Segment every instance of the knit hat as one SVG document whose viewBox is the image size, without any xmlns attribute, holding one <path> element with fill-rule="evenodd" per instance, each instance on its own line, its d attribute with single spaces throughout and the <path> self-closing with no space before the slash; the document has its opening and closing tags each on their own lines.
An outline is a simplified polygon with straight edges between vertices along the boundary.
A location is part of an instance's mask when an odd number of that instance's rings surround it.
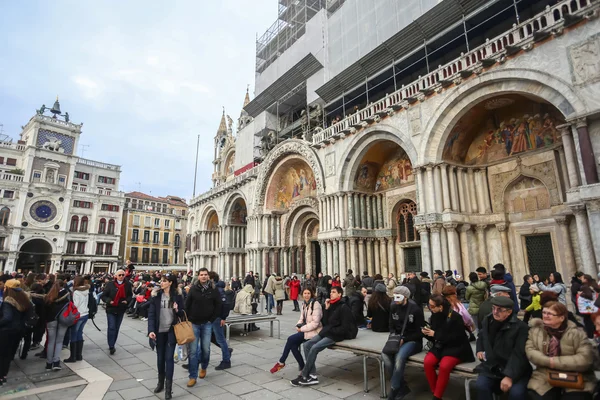
<svg viewBox="0 0 600 400">
<path fill-rule="evenodd" d="M 510 288 L 503 285 L 492 285 L 490 289 L 492 296 L 496 295 L 499 292 L 506 292 L 510 293 L 511 291 L 511 289 Z"/>
<path fill-rule="evenodd" d="M 428 273 L 426 272 L 421 272 L 420 275 L 422 278 L 428 278 Z"/>
<path fill-rule="evenodd" d="M 385 285 L 381 283 L 379 283 L 375 286 L 374 291 L 376 292 L 387 293 L 387 290 Z"/>
<path fill-rule="evenodd" d="M 5 282 L 5 287 L 8 288 L 14 289 L 17 288 L 21 288 L 21 283 L 19 280 L 15 279 L 10 279 Z"/>
<path fill-rule="evenodd" d="M 445 276 L 443 272 L 440 270 L 436 270 L 433 272 L 439 276 Z"/>
<path fill-rule="evenodd" d="M 509 309 L 513 309 L 514 305 L 514 302 L 510 298 L 501 296 L 496 296 L 498 297 L 493 297 L 491 300 L 491 304 L 496 306 L 505 308 Z"/>
<path fill-rule="evenodd" d="M 402 294 L 404 297 L 409 298 L 410 298 L 411 294 L 409 289 L 405 286 L 398 286 L 393 290 L 393 294 Z"/>
</svg>

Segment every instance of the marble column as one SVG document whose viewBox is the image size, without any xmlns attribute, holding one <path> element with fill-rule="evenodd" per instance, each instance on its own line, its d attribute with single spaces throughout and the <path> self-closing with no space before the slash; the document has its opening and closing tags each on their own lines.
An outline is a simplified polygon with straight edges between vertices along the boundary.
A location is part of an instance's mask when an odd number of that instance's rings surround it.
<svg viewBox="0 0 600 400">
<path fill-rule="evenodd" d="M 458 191 L 456 175 L 456 167 L 451 165 L 448 172 L 449 178 L 450 199 L 451 207 L 452 211 L 459 211 L 460 207 L 458 197 Z"/>
<path fill-rule="evenodd" d="M 507 271 L 512 271 L 511 264 L 511 254 L 509 245 L 508 234 L 508 224 L 504 223 L 497 223 L 496 227 L 500 234 L 501 240 L 503 260 L 503 264 L 504 264 Z"/>
<path fill-rule="evenodd" d="M 339 245 L 339 265 L 340 277 L 342 277 L 343 273 L 344 275 L 349 268 L 350 270 L 350 268 L 347 263 L 346 252 L 346 245 L 345 240 L 341 239 L 340 238 Z"/>
<path fill-rule="evenodd" d="M 282 249 L 283 255 L 283 271 L 284 275 L 291 275 L 289 268 L 289 261 L 288 257 L 289 248 L 284 248 Z"/>
<path fill-rule="evenodd" d="M 577 269 L 573 252 L 570 232 L 569 227 L 569 216 L 559 216 L 554 218 L 558 225 L 562 240 L 562 243 L 560 247 L 564 256 L 564 260 L 565 264 L 563 269 L 562 274 L 568 276 L 572 276 L 576 273 L 576 269 Z"/>
<path fill-rule="evenodd" d="M 595 262 L 595 257 L 588 222 L 588 216 L 586 210 L 586 206 L 582 204 L 571 206 L 574 213 L 576 222 L 580 253 L 583 272 L 592 276 L 597 274 Z"/>
<path fill-rule="evenodd" d="M 373 276 L 375 272 L 373 260 L 373 241 L 371 238 L 367 238 L 365 242 L 366 251 L 367 269 L 369 276 Z"/>
<path fill-rule="evenodd" d="M 430 224 L 429 227 L 431 235 L 431 253 L 432 267 L 435 271 L 435 269 L 443 269 L 441 246 L 440 234 L 441 228 L 441 224 Z"/>
<path fill-rule="evenodd" d="M 442 260 L 443 270 L 445 271 L 449 269 L 450 269 L 449 255 L 448 244 L 448 237 L 447 233 L 445 229 L 441 229 L 440 234 L 441 248 Z"/>
<path fill-rule="evenodd" d="M 432 165 L 426 165 L 426 184 L 425 184 L 427 195 L 427 213 L 435 213 L 436 211 L 435 195 L 433 175 L 433 169 Z"/>
<path fill-rule="evenodd" d="M 337 225 L 336 209 L 335 204 L 335 196 L 330 196 L 328 199 L 329 203 L 330 219 L 330 230 L 334 230 Z"/>
<path fill-rule="evenodd" d="M 474 173 L 475 175 L 474 180 L 475 178 L 476 187 L 475 191 L 477 196 L 478 209 L 480 214 L 485 214 L 485 210 L 486 206 L 485 204 L 484 183 L 482 177 L 482 169 L 476 169 Z"/>
<path fill-rule="evenodd" d="M 385 279 L 389 273 L 388 260 L 387 246 L 388 248 L 388 239 L 383 237 L 380 241 L 380 252 L 381 268 L 381 272 Z"/>
<path fill-rule="evenodd" d="M 333 277 L 334 269 L 335 268 L 333 258 L 333 244 L 331 240 L 328 240 L 324 243 L 326 243 L 327 253 L 327 274 Z"/>
<path fill-rule="evenodd" d="M 371 196 L 372 208 L 372 213 L 373 229 L 380 229 L 378 217 L 379 213 L 379 208 L 378 195 L 373 195 Z"/>
<path fill-rule="evenodd" d="M 339 194 L 337 195 L 338 207 L 338 212 L 339 218 L 338 216 L 339 221 L 338 226 L 343 229 L 345 229 L 347 225 L 346 218 L 345 219 L 344 205 L 345 201 L 344 196 L 343 194 Z"/>
<path fill-rule="evenodd" d="M 348 219 L 348 228 L 352 229 L 353 227 L 354 229 L 354 210 L 353 199 L 353 195 L 354 194 L 350 193 L 347 195 L 347 199 Z"/>
<path fill-rule="evenodd" d="M 460 251 L 463 271 L 474 271 L 478 267 L 475 262 L 475 258 L 469 250 L 469 243 L 472 242 L 472 233 L 470 224 L 464 224 L 459 227 Z"/>
<path fill-rule="evenodd" d="M 575 126 L 579 139 L 579 149 L 581 156 L 586 183 L 589 185 L 594 184 L 599 182 L 596 161 L 590 136 L 588 130 L 587 122 L 586 118 L 581 118 L 576 121 Z"/>
<path fill-rule="evenodd" d="M 440 166 L 435 166 L 433 172 L 434 185 L 435 207 L 435 212 L 440 213 L 444 210 L 443 199 L 443 192 Z"/>
<path fill-rule="evenodd" d="M 325 241 L 321 240 L 322 241 L 319 241 L 320 250 L 321 262 L 321 272 L 325 275 L 327 271 L 327 258 Z"/>
<path fill-rule="evenodd" d="M 479 249 L 478 254 L 479 252 L 479 257 L 478 261 L 479 265 L 484 266 L 488 266 L 488 258 L 487 245 L 486 241 L 485 232 L 487 225 L 483 224 L 480 224 L 476 226 L 477 237 L 477 241 Z"/>
<path fill-rule="evenodd" d="M 566 168 L 568 176 L 568 180 L 570 187 L 574 188 L 580 185 L 579 175 L 578 173 L 579 169 L 577 164 L 577 160 L 575 156 L 575 150 L 572 133 L 571 126 L 570 124 L 566 124 L 556 127 L 560 129 L 566 164 L 565 168 Z"/>
<path fill-rule="evenodd" d="M 362 227 L 361 222 L 360 201 L 360 194 L 356 193 L 353 193 L 352 196 L 353 205 L 354 213 L 354 228 L 360 228 Z"/>
<path fill-rule="evenodd" d="M 269 251 L 266 247 L 262 249 L 262 267 L 261 274 L 263 278 L 264 279 L 267 275 L 267 274 L 272 272 L 271 267 L 269 264 Z"/>
<path fill-rule="evenodd" d="M 367 226 L 366 224 L 367 229 L 373 229 L 373 221 L 372 214 L 373 216 L 372 201 L 372 196 L 368 195 L 365 196 L 366 207 L 366 211 L 367 221 L 366 220 Z"/>
<path fill-rule="evenodd" d="M 318 199 L 318 203 L 319 211 L 318 209 L 319 214 L 318 216 L 319 218 L 321 231 L 325 231 L 326 229 L 325 223 L 325 219 L 323 207 L 323 199 L 321 198 Z"/>
<path fill-rule="evenodd" d="M 491 204 L 489 187 L 487 175 L 487 169 L 488 168 L 484 167 L 481 169 L 482 189 L 485 209 L 485 213 L 489 214 L 492 213 L 492 208 Z"/>
<path fill-rule="evenodd" d="M 449 167 L 445 164 L 437 166 L 441 169 L 442 192 L 443 208 L 443 212 L 447 212 L 451 211 L 452 205 L 451 207 L 450 190 L 450 183 L 448 177 L 448 173 L 447 168 Z"/>
<path fill-rule="evenodd" d="M 457 224 L 455 223 L 444 223 L 443 226 L 446 231 L 447 235 L 449 254 L 449 270 L 457 270 L 466 280 L 465 272 L 467 271 L 462 269 L 463 267 L 460 246 L 460 240 L 457 231 L 456 232 Z"/>
<path fill-rule="evenodd" d="M 380 230 L 385 228 L 385 220 L 383 207 L 384 201 L 384 194 L 379 194 L 378 196 L 377 194 L 378 208 L 378 222 Z"/>
<path fill-rule="evenodd" d="M 476 186 L 474 178 L 474 171 L 471 167 L 467 171 L 467 191 L 469 195 L 469 199 L 471 207 L 471 211 L 474 213 L 478 213 L 479 208 L 478 207 L 477 197 L 476 192 Z"/>
<path fill-rule="evenodd" d="M 306 254 L 306 247 L 304 246 L 300 246 L 299 251 L 299 262 L 300 268 L 299 272 L 302 274 L 306 274 L 307 273 L 305 256 Z"/>
<path fill-rule="evenodd" d="M 418 209 L 418 214 L 425 214 L 427 211 L 426 199 L 425 194 L 425 188 L 424 175 L 423 168 L 415 168 L 413 172 L 416 172 L 416 186 L 418 199 L 417 203 Z"/>
<path fill-rule="evenodd" d="M 360 194 L 360 199 L 361 207 L 360 205 L 361 219 L 361 226 L 364 230 L 368 228 L 367 221 L 367 213 L 366 198 L 366 194 Z"/>
<path fill-rule="evenodd" d="M 356 243 L 356 239 L 354 238 L 350 238 L 349 241 L 349 254 L 348 256 L 350 260 L 350 267 L 353 271 L 355 275 L 359 274 L 357 262 L 358 257 Z"/>
<path fill-rule="evenodd" d="M 393 237 L 386 238 L 387 242 L 387 249 L 388 269 L 388 273 L 393 272 L 397 278 L 398 276 L 398 271 L 400 267 L 396 259 L 395 249 L 396 245 L 395 241 Z"/>
<path fill-rule="evenodd" d="M 361 238 L 357 240 L 358 246 L 358 267 L 360 267 L 362 273 L 365 269 L 366 271 L 366 267 L 365 248 L 364 239 Z M 360 272 L 356 271 L 357 275 Z"/>
<path fill-rule="evenodd" d="M 281 220 L 281 216 L 277 215 L 279 216 L 276 216 L 275 225 L 275 236 L 276 244 L 277 246 L 281 246 L 281 231 L 280 226 Z"/>
<path fill-rule="evenodd" d="M 376 274 L 380 274 L 382 273 L 381 268 L 381 263 L 380 254 L 381 256 L 380 249 L 380 243 L 378 239 L 375 239 L 373 243 L 374 245 L 374 250 L 373 248 L 374 254 L 374 262 L 375 272 Z"/>
<path fill-rule="evenodd" d="M 457 167 L 457 177 L 456 175 L 458 190 L 459 202 L 459 206 L 460 212 L 466 213 L 469 212 L 470 214 L 470 210 L 467 209 L 467 193 L 465 192 L 464 177 L 465 177 L 464 168 L 460 167 Z"/>
<path fill-rule="evenodd" d="M 339 244 L 338 240 L 334 240 L 332 241 L 333 249 L 333 276 L 336 274 L 340 274 L 339 255 Z"/>
<path fill-rule="evenodd" d="M 429 233 L 426 225 L 421 225 L 417 228 L 420 235 L 421 246 L 421 250 L 422 268 L 423 272 L 428 272 L 430 277 L 434 276 L 433 275 L 432 268 L 431 253 L 429 237 Z M 404 264 L 400 267 L 404 270 Z"/>
</svg>

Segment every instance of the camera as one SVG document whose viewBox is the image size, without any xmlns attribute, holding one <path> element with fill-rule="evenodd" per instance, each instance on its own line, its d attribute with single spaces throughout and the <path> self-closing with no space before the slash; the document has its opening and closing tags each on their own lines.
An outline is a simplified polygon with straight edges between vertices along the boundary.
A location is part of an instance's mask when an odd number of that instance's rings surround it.
<svg viewBox="0 0 600 400">
<path fill-rule="evenodd" d="M 300 323 L 295 326 L 298 328 L 300 328 L 306 324 Z"/>
</svg>

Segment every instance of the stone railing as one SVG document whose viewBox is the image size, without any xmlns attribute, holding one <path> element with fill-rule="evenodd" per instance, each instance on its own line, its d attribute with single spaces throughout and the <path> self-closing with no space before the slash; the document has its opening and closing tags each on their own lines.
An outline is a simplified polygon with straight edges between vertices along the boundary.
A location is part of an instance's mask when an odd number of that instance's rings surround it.
<svg viewBox="0 0 600 400">
<path fill-rule="evenodd" d="M 258 173 L 258 166 L 255 166 L 232 179 L 218 186 L 213 188 L 206 192 L 190 200 L 190 206 L 192 206 L 196 203 L 200 203 L 205 201 L 216 196 L 233 188 L 238 187 L 242 184 L 251 179 L 255 179 Z"/>
<path fill-rule="evenodd" d="M 582 19 L 583 15 L 599 7 L 599 2 L 590 0 L 563 0 L 552 6 L 547 6 L 545 10 L 518 25 L 514 24 L 512 29 L 490 40 L 444 65 L 440 65 L 437 69 L 392 93 L 323 130 L 315 133 L 312 139 L 313 146 L 325 146 L 328 142 L 352 133 L 367 126 L 373 122 L 377 122 L 383 117 L 408 106 L 443 88 L 451 85 L 459 79 L 466 78 L 485 67 L 490 67 L 498 62 L 503 62 L 507 56 L 513 55 L 522 50 L 530 50 L 534 42 L 545 39 L 554 32 L 558 33 L 565 25 L 569 25 Z"/>
<path fill-rule="evenodd" d="M 38 121 L 42 121 L 47 123 L 51 123 L 57 125 L 63 126 L 69 128 L 76 128 L 81 129 L 83 123 L 79 124 L 75 124 L 71 122 L 67 122 L 63 120 L 59 120 L 58 118 L 55 118 L 43 115 L 38 114 L 31 118 L 34 118 L 38 120 Z"/>
<path fill-rule="evenodd" d="M 24 151 L 26 147 L 26 145 L 17 143 L 7 142 L 0 142 L 0 147 L 12 149 L 20 151 Z"/>
<path fill-rule="evenodd" d="M 77 162 L 81 164 L 93 167 L 101 168 L 111 170 L 120 171 L 120 166 L 100 162 L 92 160 L 80 158 L 78 158 Z"/>
<path fill-rule="evenodd" d="M 77 192 L 81 192 L 106 196 L 117 197 L 124 197 L 124 192 L 119 191 L 115 190 L 100 189 L 87 187 L 88 186 L 83 186 L 73 185 L 72 190 Z"/>
<path fill-rule="evenodd" d="M 2 180 L 16 182 L 23 182 L 23 175 L 15 174 L 7 172 L 5 172 L 0 175 L 0 179 Z"/>
</svg>

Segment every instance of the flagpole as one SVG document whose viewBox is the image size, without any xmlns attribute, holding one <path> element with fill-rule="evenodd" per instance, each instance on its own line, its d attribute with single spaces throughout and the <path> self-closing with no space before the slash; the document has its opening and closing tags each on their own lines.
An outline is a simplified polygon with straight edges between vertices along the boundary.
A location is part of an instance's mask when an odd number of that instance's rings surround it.
<svg viewBox="0 0 600 400">
<path fill-rule="evenodd" d="M 198 135 L 197 140 L 197 148 L 195 164 L 194 183 L 193 193 L 193 197 L 195 197 L 196 188 L 197 174 L 198 156 L 199 151 L 199 147 L 200 135 Z"/>
</svg>

